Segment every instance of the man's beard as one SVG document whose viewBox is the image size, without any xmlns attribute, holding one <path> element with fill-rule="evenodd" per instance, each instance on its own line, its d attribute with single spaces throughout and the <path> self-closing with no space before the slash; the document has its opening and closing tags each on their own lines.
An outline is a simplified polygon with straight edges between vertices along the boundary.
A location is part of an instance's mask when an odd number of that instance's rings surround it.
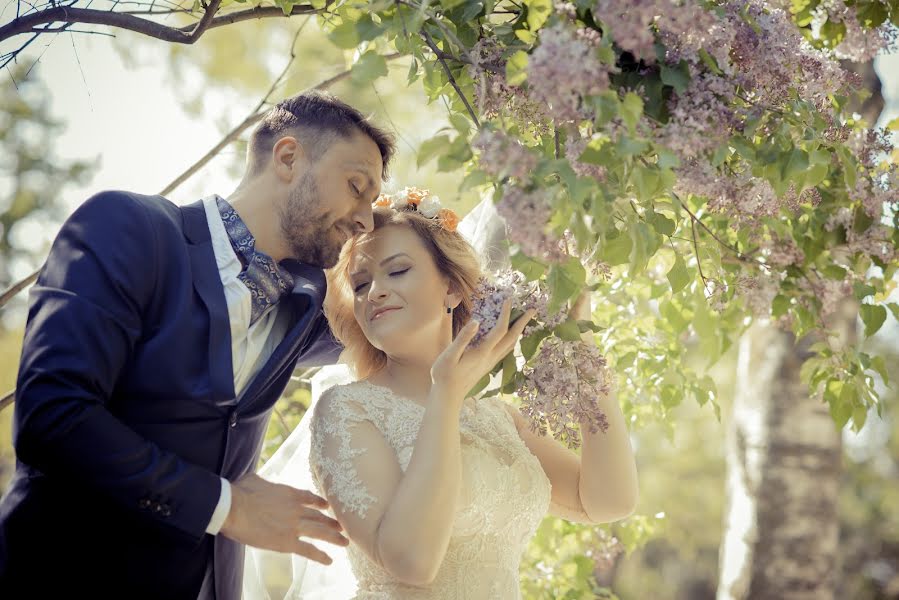
<svg viewBox="0 0 899 600">
<path fill-rule="evenodd" d="M 319 195 L 318 187 L 311 172 L 306 172 L 291 193 L 286 204 L 280 212 L 281 231 L 290 247 L 293 258 L 301 262 L 323 268 L 333 267 L 337 262 L 342 245 L 332 240 L 334 225 L 327 222 L 327 214 L 320 214 L 323 202 Z"/>
</svg>

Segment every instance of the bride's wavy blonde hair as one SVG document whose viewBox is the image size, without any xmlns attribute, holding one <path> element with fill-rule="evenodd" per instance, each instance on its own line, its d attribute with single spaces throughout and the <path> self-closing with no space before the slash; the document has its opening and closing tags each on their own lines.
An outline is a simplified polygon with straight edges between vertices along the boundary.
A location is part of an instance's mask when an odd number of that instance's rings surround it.
<svg viewBox="0 0 899 600">
<path fill-rule="evenodd" d="M 471 319 L 472 297 L 482 274 L 481 265 L 474 250 L 460 233 L 442 228 L 437 219 L 427 218 L 413 210 L 396 210 L 385 207 L 375 207 L 373 211 L 374 231 L 390 225 L 408 227 L 417 235 L 429 252 L 439 272 L 448 279 L 453 290 L 462 296 L 461 303 L 453 310 L 452 337 Z M 328 287 L 323 309 L 334 334 L 344 347 L 341 359 L 346 361 L 358 379 L 365 379 L 385 366 L 387 361 L 386 354 L 369 342 L 354 316 L 354 294 L 349 275 L 349 265 L 358 243 L 370 234 L 356 235 L 344 246 L 337 264 L 326 272 Z"/>
</svg>

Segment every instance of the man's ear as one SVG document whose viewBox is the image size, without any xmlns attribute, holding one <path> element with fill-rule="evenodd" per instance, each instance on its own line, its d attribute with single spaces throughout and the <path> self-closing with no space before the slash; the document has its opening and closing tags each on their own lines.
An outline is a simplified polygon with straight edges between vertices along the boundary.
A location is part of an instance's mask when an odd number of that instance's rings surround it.
<svg viewBox="0 0 899 600">
<path fill-rule="evenodd" d="M 276 176 L 285 183 L 292 181 L 297 175 L 302 166 L 305 161 L 305 155 L 303 147 L 295 137 L 291 136 L 284 136 L 276 141 L 272 150 L 272 159 Z"/>
</svg>

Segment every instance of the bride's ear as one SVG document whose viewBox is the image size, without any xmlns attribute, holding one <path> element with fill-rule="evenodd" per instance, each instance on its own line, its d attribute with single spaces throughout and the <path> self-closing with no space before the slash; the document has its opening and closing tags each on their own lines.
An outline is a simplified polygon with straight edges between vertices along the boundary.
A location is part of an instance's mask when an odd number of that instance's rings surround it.
<svg viewBox="0 0 899 600">
<path fill-rule="evenodd" d="M 457 292 L 457 286 L 450 281 L 449 288 L 445 296 L 444 301 L 444 306 L 450 308 L 454 309 L 461 304 L 462 299 L 462 295 Z"/>
</svg>

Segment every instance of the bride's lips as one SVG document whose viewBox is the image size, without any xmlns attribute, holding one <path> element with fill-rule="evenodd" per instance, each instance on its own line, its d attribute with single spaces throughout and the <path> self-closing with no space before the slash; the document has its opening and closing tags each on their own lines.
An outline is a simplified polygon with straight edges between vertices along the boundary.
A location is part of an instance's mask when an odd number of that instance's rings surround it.
<svg viewBox="0 0 899 600">
<path fill-rule="evenodd" d="M 370 321 L 373 321 L 379 318 L 381 315 L 399 310 L 402 307 L 384 307 L 374 310 L 370 317 Z"/>
</svg>

